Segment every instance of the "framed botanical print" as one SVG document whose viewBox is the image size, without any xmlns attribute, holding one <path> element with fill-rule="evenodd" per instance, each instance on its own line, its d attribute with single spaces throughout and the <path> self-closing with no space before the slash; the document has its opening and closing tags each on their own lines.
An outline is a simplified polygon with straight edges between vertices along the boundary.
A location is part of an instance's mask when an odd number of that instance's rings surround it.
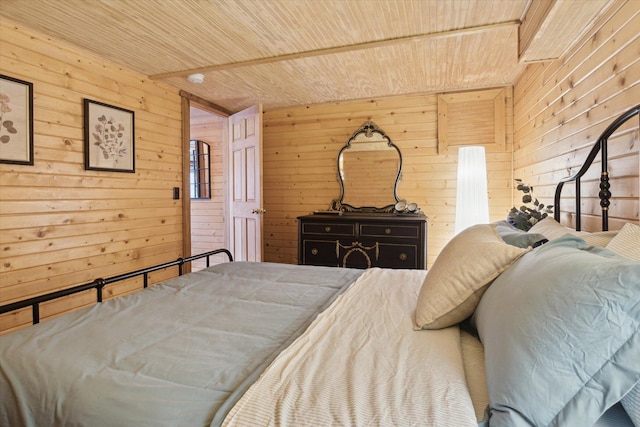
<svg viewBox="0 0 640 427">
<path fill-rule="evenodd" d="M 33 84 L 25 81 L 0 74 L 0 163 L 34 165 L 33 118 Z"/>
<path fill-rule="evenodd" d="M 123 172 L 135 173 L 135 151 L 134 116 L 133 111 L 103 103 L 88 99 L 84 99 L 84 147 L 85 169 L 92 170 Z"/>
</svg>

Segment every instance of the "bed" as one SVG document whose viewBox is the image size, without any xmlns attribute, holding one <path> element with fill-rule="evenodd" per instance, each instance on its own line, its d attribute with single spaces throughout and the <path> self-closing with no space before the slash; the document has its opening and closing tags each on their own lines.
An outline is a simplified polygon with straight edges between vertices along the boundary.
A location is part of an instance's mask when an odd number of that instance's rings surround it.
<svg viewBox="0 0 640 427">
<path fill-rule="evenodd" d="M 517 230 L 505 222 L 472 226 L 449 241 L 430 270 L 358 269 L 238 262 L 222 263 L 151 286 L 130 295 L 102 301 L 102 288 L 125 277 L 146 274 L 169 265 L 182 265 L 196 257 L 93 282 L 48 295 L 0 307 L 0 313 L 32 306 L 35 325 L 0 337 L 0 425 L 17 426 L 77 425 L 98 426 L 321 426 L 331 425 L 350 426 L 640 426 L 640 227 L 633 222 L 612 233 L 603 214 L 603 232 L 588 233 L 567 228 L 551 217 L 537 223 L 528 231 Z M 39 324 L 38 306 L 43 301 L 94 288 L 99 303 Z M 601 206 L 608 210 L 610 196 L 606 166 L 606 140 L 623 123 L 640 113 L 637 105 L 606 129 L 587 161 L 602 153 Z M 566 182 L 580 183 L 582 171 Z"/>
</svg>

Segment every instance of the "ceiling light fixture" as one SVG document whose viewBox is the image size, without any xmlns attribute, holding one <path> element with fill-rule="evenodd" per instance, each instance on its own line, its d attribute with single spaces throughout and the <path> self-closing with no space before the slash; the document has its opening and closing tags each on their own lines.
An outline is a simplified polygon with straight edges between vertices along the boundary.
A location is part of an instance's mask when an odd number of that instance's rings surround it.
<svg viewBox="0 0 640 427">
<path fill-rule="evenodd" d="M 200 84 L 203 83 L 204 79 L 204 75 L 199 73 L 195 73 L 197 74 L 192 74 L 187 77 L 187 80 L 192 83 L 196 84 Z"/>
</svg>

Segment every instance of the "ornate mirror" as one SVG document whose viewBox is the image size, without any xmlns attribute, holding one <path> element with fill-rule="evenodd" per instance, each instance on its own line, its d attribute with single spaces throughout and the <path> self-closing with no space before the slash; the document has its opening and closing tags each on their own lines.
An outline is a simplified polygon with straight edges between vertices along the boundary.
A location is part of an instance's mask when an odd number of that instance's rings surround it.
<svg viewBox="0 0 640 427">
<path fill-rule="evenodd" d="M 340 198 L 332 202 L 332 209 L 345 212 L 394 212 L 395 207 L 399 200 L 397 193 L 397 185 L 401 175 L 402 157 L 399 149 L 384 132 L 372 122 L 368 121 L 356 131 L 340 151 L 337 159 L 338 175 L 341 191 Z"/>
</svg>

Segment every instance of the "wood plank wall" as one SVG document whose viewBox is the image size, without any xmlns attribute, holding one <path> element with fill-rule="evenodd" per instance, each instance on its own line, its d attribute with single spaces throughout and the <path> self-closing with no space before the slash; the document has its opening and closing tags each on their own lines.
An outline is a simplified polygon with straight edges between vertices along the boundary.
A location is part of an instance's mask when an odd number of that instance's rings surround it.
<svg viewBox="0 0 640 427">
<path fill-rule="evenodd" d="M 418 204 L 429 218 L 428 235 L 428 265 L 432 264 L 439 252 L 454 234 L 457 150 L 454 146 L 443 153 L 438 154 L 437 127 L 437 94 L 350 101 L 267 110 L 264 114 L 263 145 L 264 203 L 267 212 L 264 218 L 264 260 L 274 262 L 297 263 L 297 216 L 328 208 L 331 201 L 339 196 L 336 161 L 339 150 L 362 124 L 370 119 L 383 130 L 401 150 L 403 158 L 403 169 L 398 191 L 399 197 Z M 492 220 L 505 219 L 512 202 L 512 168 L 513 116 L 511 88 L 507 88 L 506 109 L 506 146 L 504 152 L 487 152 L 488 184 L 490 200 L 490 216 Z M 468 145 L 473 145 L 476 141 L 470 140 Z"/>
<path fill-rule="evenodd" d="M 183 245 L 181 200 L 172 200 L 172 187 L 182 187 L 181 120 L 181 103 L 178 90 L 150 80 L 143 76 L 16 26 L 4 19 L 0 19 L 0 73 L 31 82 L 34 86 L 34 118 L 35 162 L 34 166 L 0 164 L 0 302 L 4 303 L 33 296 L 77 284 L 176 259 L 181 255 Z M 85 97 L 135 111 L 135 143 L 136 173 L 84 171 L 83 144 L 83 101 Z M 94 301 L 94 292 L 42 307 L 42 318 Z M 30 311 L 5 315 L 0 321 L 0 331 L 30 321 Z M 139 283 L 126 282 L 106 288 L 106 296 L 125 293 L 137 287 Z M 151 274 L 152 283 L 178 273 L 173 270 Z"/>
<path fill-rule="evenodd" d="M 553 62 L 530 65 L 516 83 L 514 90 L 515 137 L 514 160 L 515 174 L 530 182 L 541 199 L 552 202 L 555 183 L 560 179 L 574 174 L 583 162 L 596 139 L 617 116 L 640 102 L 640 6 L 638 1 L 618 1 L 566 57 Z M 610 211 L 611 229 L 617 229 L 625 222 L 639 222 L 639 155 L 640 139 L 637 119 L 609 140 L 611 186 L 614 198 Z M 597 197 L 600 169 L 600 162 L 589 170 L 588 179 L 583 182 L 582 194 L 596 195 L 582 202 L 583 220 L 583 230 L 600 230 L 599 201 Z M 569 212 L 562 215 L 562 221 L 573 227 L 575 216 Z M 574 213 L 575 203 L 568 199 L 561 204 Z"/>
<path fill-rule="evenodd" d="M 227 119 L 203 111 L 191 116 L 190 130 L 192 139 L 198 139 L 208 143 L 210 147 L 211 199 L 194 199 L 190 200 L 191 212 L 191 251 L 194 255 L 220 248 L 225 247 L 225 211 L 224 206 L 225 200 L 224 193 L 227 182 L 224 175 L 224 156 L 223 158 L 225 136 L 223 124 Z M 192 268 L 194 272 L 206 265 L 204 260 L 194 261 Z M 190 197 L 186 193 L 184 197 Z"/>
<path fill-rule="evenodd" d="M 182 251 L 182 201 L 173 201 L 171 188 L 182 187 L 180 101 L 177 91 L 110 63 L 21 28 L 2 18 L 0 22 L 0 73 L 34 82 L 35 166 L 0 165 L 0 302 L 7 302 L 177 258 Z M 392 137 L 404 155 L 403 177 L 399 189 L 400 197 L 417 202 L 429 217 L 428 265 L 454 233 L 456 152 L 437 154 L 437 98 L 435 94 L 354 101 L 268 110 L 264 113 L 265 261 L 297 263 L 297 216 L 325 208 L 339 194 L 335 164 L 336 154 L 352 133 L 367 120 L 373 120 Z M 572 52 L 558 61 L 530 65 L 517 82 L 507 105 L 507 152 L 488 154 L 491 220 L 503 219 L 512 203 L 512 176 L 522 177 L 535 185 L 538 198 L 550 200 L 556 180 L 574 172 L 592 143 L 611 120 L 640 100 L 640 43 L 637 30 L 640 26 L 637 3 L 619 0 Z M 83 166 L 82 99 L 87 97 L 136 111 L 136 174 L 85 171 Z M 611 210 L 615 225 L 629 220 L 638 223 L 638 130 L 627 130 L 613 139 L 613 192 L 619 196 Z M 92 294 L 43 308 L 43 318 L 92 301 Z M 31 314 L 24 312 L 0 318 L 0 331 L 28 322 Z M 109 292 L 115 294 L 127 292 L 138 284 L 126 284 Z M 172 271 L 152 275 L 153 282 L 176 274 Z M 598 201 L 587 201 L 585 208 L 591 210 Z M 594 182 L 585 185 L 593 190 Z"/>
</svg>

